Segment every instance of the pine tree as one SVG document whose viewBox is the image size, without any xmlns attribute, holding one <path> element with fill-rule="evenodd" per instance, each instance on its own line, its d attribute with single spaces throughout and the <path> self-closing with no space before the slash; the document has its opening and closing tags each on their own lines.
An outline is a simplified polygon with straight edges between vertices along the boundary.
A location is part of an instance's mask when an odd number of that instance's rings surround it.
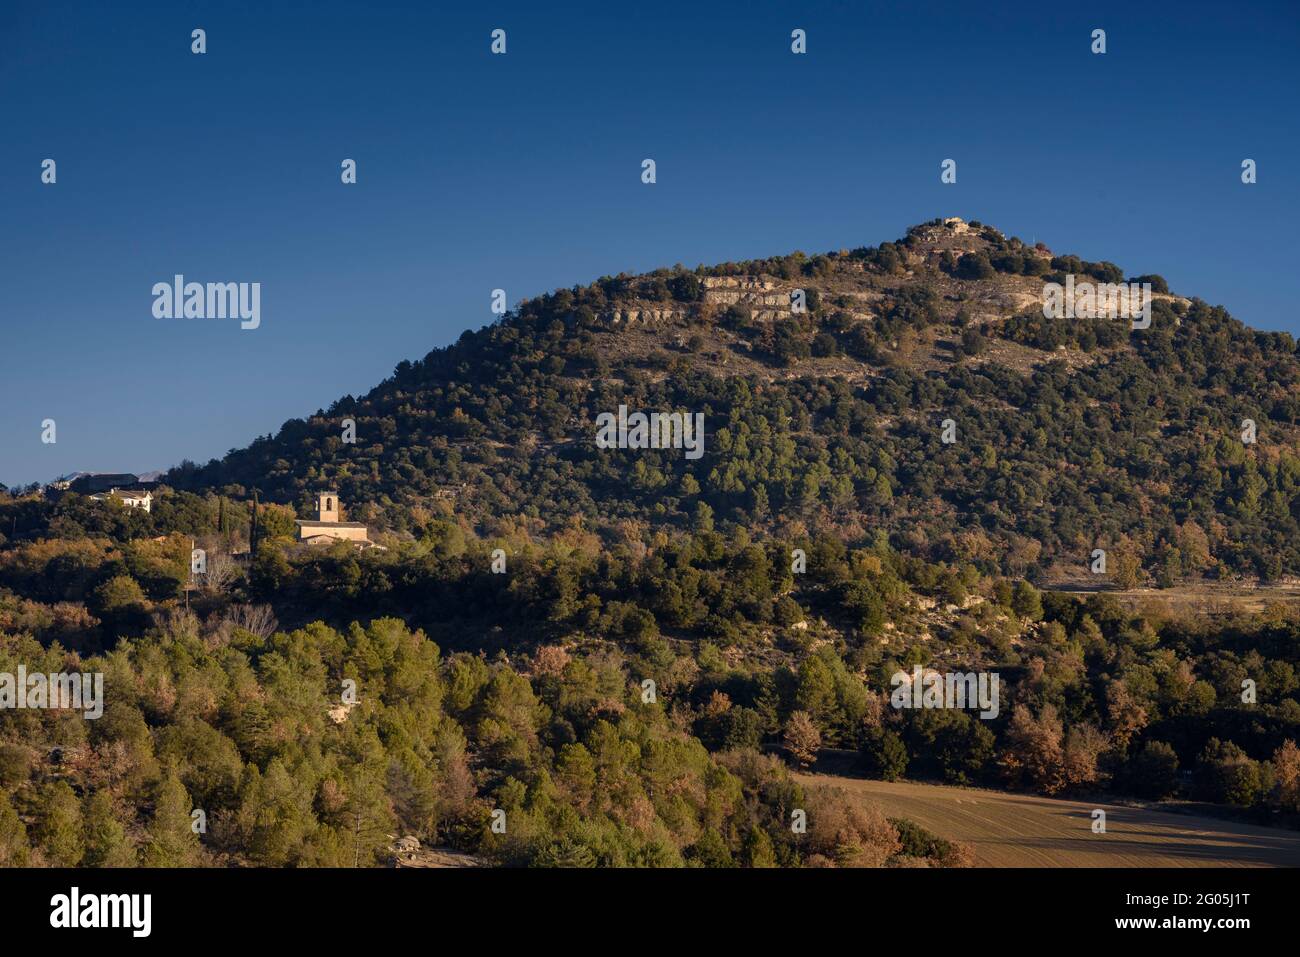
<svg viewBox="0 0 1300 957">
<path fill-rule="evenodd" d="M 359 765 L 353 772 L 347 788 L 348 798 L 342 815 L 345 840 L 349 846 L 352 867 L 374 866 L 377 852 L 385 845 L 387 835 L 396 824 L 381 782 L 369 769 Z"/>
<path fill-rule="evenodd" d="M 8 793 L 0 789 L 0 867 L 23 867 L 27 865 L 29 856 L 28 834 L 26 829 L 10 802 Z"/>
<path fill-rule="evenodd" d="M 752 868 L 775 868 L 777 864 L 772 840 L 764 830 L 754 825 L 745 838 L 743 851 L 746 864 Z"/>
<path fill-rule="evenodd" d="M 152 867 L 180 867 L 195 866 L 198 862 L 200 847 L 198 838 L 192 829 L 190 798 L 176 774 L 169 774 L 159 786 L 153 818 L 142 855 L 142 864 Z"/>
<path fill-rule="evenodd" d="M 87 799 L 84 812 L 85 853 L 82 862 L 83 866 L 100 867 L 128 867 L 137 864 L 134 848 L 128 840 L 124 829 L 115 816 L 111 797 L 106 791 L 96 791 Z"/>
<path fill-rule="evenodd" d="M 81 860 L 83 853 L 81 806 L 71 787 L 65 781 L 58 781 L 45 790 L 42 802 L 44 813 L 37 830 L 37 840 L 52 865 L 63 867 L 75 867 Z"/>
</svg>

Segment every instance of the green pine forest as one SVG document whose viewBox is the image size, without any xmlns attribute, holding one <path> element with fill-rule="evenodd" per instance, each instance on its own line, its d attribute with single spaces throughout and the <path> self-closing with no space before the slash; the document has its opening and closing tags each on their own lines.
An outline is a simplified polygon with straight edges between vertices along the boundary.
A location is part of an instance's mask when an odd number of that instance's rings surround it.
<svg viewBox="0 0 1300 957">
<path fill-rule="evenodd" d="M 387 866 L 397 836 L 509 866 L 964 866 L 970 850 L 858 805 L 798 774 L 826 753 L 851 754 L 859 775 L 1125 800 L 1195 802 L 1243 819 L 1292 826 L 1300 817 L 1300 612 L 1288 601 L 1199 615 L 1161 595 L 1234 585 L 1280 595 L 1300 577 L 1300 353 L 1290 335 L 1253 331 L 1216 306 L 1171 292 L 1165 280 L 1029 245 L 984 224 L 935 220 L 881 246 L 615 277 L 529 299 L 495 322 L 396 370 L 366 396 L 349 396 L 205 465 L 184 462 L 160 479 L 151 512 L 33 487 L 0 491 L 0 670 L 103 672 L 103 718 L 62 711 L 0 710 L 0 864 L 15 866 Z M 1084 282 L 1149 282 L 1156 296 L 1148 330 L 1122 320 L 1045 320 L 1040 290 L 1070 274 Z M 890 676 L 913 666 L 1002 676 L 1000 714 L 892 708 Z M 704 413 L 706 451 L 597 449 L 595 416 L 619 408 Z M 320 490 L 331 489 L 382 550 L 297 545 L 294 518 L 309 518 Z M 208 552 L 208 573 L 191 578 L 192 543 Z M 796 288 L 807 296 L 805 313 L 780 306 Z M 1094 549 L 1106 551 L 1107 572 L 1091 572 Z"/>
</svg>

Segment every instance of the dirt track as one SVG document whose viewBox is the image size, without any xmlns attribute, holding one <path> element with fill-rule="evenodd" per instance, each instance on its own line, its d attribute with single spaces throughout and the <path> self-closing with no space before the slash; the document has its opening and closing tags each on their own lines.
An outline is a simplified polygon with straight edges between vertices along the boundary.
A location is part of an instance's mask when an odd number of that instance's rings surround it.
<svg viewBox="0 0 1300 957">
<path fill-rule="evenodd" d="M 887 782 L 821 774 L 796 775 L 807 786 L 835 786 L 876 805 L 889 817 L 906 817 L 939 836 L 969 844 L 979 867 L 1193 867 L 1218 866 L 1300 866 L 1300 831 L 1265 828 L 1204 817 L 1102 804 L 1092 804 L 991 791 L 901 782 Z M 1106 834 L 1093 834 L 1091 829 L 1093 809 L 1099 807 L 1106 811 Z"/>
<path fill-rule="evenodd" d="M 1118 590 L 1089 581 L 1077 580 L 1044 586 L 1049 590 L 1084 598 L 1095 593 L 1108 595 L 1134 611 L 1150 610 L 1173 614 L 1214 617 L 1261 614 L 1272 604 L 1293 610 L 1300 605 L 1300 584 L 1288 583 L 1276 584 L 1205 582 L 1181 585 L 1167 589 L 1141 588 Z"/>
</svg>

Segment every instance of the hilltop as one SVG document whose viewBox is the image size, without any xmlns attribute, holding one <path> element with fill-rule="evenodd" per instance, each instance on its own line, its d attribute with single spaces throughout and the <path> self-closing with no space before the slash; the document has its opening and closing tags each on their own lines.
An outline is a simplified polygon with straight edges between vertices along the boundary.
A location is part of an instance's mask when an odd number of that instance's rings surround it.
<svg viewBox="0 0 1300 957">
<path fill-rule="evenodd" d="M 874 247 L 611 277 L 524 301 L 501 320 L 415 362 L 401 362 L 391 377 L 360 398 L 349 397 L 203 467 L 187 463 L 164 478 L 177 488 L 251 493 L 302 507 L 322 482 L 336 487 L 361 518 L 401 536 L 416 533 L 429 516 L 452 516 L 481 532 L 520 527 L 539 534 L 580 523 L 608 535 L 636 535 L 635 528 L 720 526 L 827 531 L 851 541 L 883 530 L 896 545 L 934 560 L 967 561 L 1009 574 L 1069 579 L 1085 573 L 1090 551 L 1104 547 L 1141 566 L 1137 577 L 1238 576 L 1273 578 L 1300 572 L 1300 359 L 1290 335 L 1252 331 L 1219 307 L 1171 293 L 1161 276 L 1132 277 L 1154 289 L 1151 328 L 1133 331 L 1122 319 L 1044 319 L 1043 284 L 1050 281 L 1124 282 L 1119 266 L 1053 253 L 982 224 L 953 218 L 913 227 L 903 239 Z M 593 443 L 596 417 L 622 404 L 632 409 L 704 412 L 707 440 L 704 458 L 690 462 L 675 450 L 608 451 Z M 1242 444 L 1242 420 L 1257 422 L 1258 443 Z M 356 444 L 342 442 L 344 419 L 356 421 Z M 955 425 L 955 443 L 940 441 L 945 418 Z M 792 310 L 793 291 L 804 290 L 806 312 Z"/>
</svg>

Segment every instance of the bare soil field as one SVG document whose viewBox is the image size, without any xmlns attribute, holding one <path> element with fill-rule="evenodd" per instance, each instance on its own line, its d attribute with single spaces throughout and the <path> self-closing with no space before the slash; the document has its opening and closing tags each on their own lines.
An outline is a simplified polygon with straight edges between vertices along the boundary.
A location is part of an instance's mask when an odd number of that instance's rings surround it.
<svg viewBox="0 0 1300 957">
<path fill-rule="evenodd" d="M 835 787 L 879 808 L 888 816 L 908 818 L 940 837 L 969 844 L 980 867 L 1233 867 L 1300 866 L 1300 832 L 1262 827 L 1205 817 L 1115 805 L 1095 804 L 992 791 L 905 782 L 888 782 L 824 774 L 798 774 L 797 779 L 807 787 Z M 1106 814 L 1106 834 L 1092 833 L 1092 810 L 1102 808 Z"/>
</svg>

